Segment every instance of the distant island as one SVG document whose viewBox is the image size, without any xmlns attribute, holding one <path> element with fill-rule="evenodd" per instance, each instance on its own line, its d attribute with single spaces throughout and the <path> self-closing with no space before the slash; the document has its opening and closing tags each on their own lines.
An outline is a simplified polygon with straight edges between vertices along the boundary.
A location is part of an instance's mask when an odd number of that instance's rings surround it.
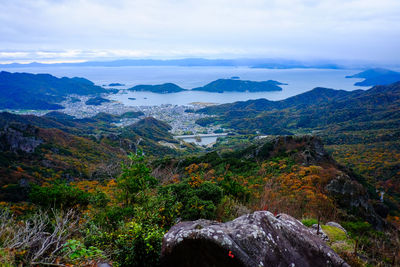
<svg viewBox="0 0 400 267">
<path fill-rule="evenodd" d="M 175 93 L 183 91 L 186 91 L 186 89 L 182 88 L 179 86 L 175 84 L 171 83 L 163 83 L 165 84 L 155 85 L 138 85 L 128 89 L 128 90 L 133 91 L 147 91 L 155 93 L 159 93 L 163 94 L 170 93 Z"/>
<path fill-rule="evenodd" d="M 107 85 L 110 86 L 115 86 L 113 87 L 120 86 L 125 86 L 125 84 L 117 83 L 111 83 Z"/>
<path fill-rule="evenodd" d="M 49 74 L 12 73 L 4 71 L 0 71 L 0 109 L 38 109 L 49 110 L 64 109 L 59 103 L 67 98 L 68 95 L 92 95 L 110 92 L 88 80 L 83 78 L 66 78 L 68 77 L 58 78 Z"/>
<path fill-rule="evenodd" d="M 86 105 L 91 105 L 98 106 L 102 104 L 102 103 L 106 103 L 111 102 L 110 100 L 100 97 L 95 97 L 90 99 L 85 102 Z"/>
<path fill-rule="evenodd" d="M 72 63 L 43 63 L 33 62 L 25 64 L 18 63 L 0 64 L 0 67 L 9 68 L 34 67 L 66 67 L 64 66 L 73 67 L 96 67 L 100 66 L 105 67 L 143 66 L 169 66 L 198 67 L 216 66 L 233 67 L 244 66 L 254 68 L 282 69 L 301 68 L 311 68 L 334 69 L 343 68 L 343 66 L 333 63 L 330 61 L 321 61 L 317 62 L 313 61 L 304 61 L 285 59 L 262 58 L 256 59 L 252 58 L 232 59 L 216 59 L 194 58 L 186 58 L 182 59 L 169 59 L 165 60 L 157 59 L 125 59 L 109 61 L 92 61 Z"/>
<path fill-rule="evenodd" d="M 233 79 L 219 79 L 212 82 L 202 87 L 194 88 L 191 90 L 199 91 L 216 92 L 220 93 L 227 92 L 253 92 L 274 91 L 280 91 L 283 89 L 278 85 L 285 85 L 277 81 L 270 80 L 266 81 L 253 81 Z"/>
<path fill-rule="evenodd" d="M 350 76 L 346 76 L 346 78 L 363 78 L 366 80 L 359 82 L 357 82 L 353 85 L 360 86 L 366 86 L 383 85 L 387 85 L 395 82 L 400 81 L 400 73 L 391 70 L 379 68 L 374 68 L 376 69 L 370 69 Z"/>
<path fill-rule="evenodd" d="M 310 63 L 295 61 L 286 60 L 281 61 L 277 60 L 278 61 L 274 61 L 258 64 L 251 66 L 251 68 L 255 68 L 274 69 L 291 69 L 296 68 L 305 69 L 309 68 L 324 69 L 342 69 L 343 67 L 333 63 Z"/>
</svg>

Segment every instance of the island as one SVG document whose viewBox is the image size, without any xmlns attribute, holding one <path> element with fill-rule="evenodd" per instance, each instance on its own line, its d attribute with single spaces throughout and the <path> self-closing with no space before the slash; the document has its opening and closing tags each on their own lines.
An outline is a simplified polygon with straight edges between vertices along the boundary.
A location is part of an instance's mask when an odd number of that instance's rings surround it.
<svg viewBox="0 0 400 267">
<path fill-rule="evenodd" d="M 387 85 L 395 82 L 400 81 L 400 73 L 391 70 L 380 68 L 373 68 L 375 69 L 370 69 L 350 76 L 346 76 L 346 78 L 364 78 L 364 81 L 357 82 L 353 85 L 358 86 L 366 86 L 383 85 Z"/>
<path fill-rule="evenodd" d="M 132 97 L 128 97 L 129 100 L 136 100 L 136 98 Z"/>
<path fill-rule="evenodd" d="M 192 90 L 196 91 L 219 92 L 217 93 L 230 92 L 253 92 L 274 91 L 280 91 L 283 89 L 278 85 L 286 85 L 277 81 L 272 80 L 264 81 L 254 81 L 234 79 L 219 79 L 212 82 L 202 87 L 194 88 Z"/>
<path fill-rule="evenodd" d="M 111 83 L 107 85 L 111 87 L 121 86 L 125 86 L 125 84 L 117 83 Z"/>
<path fill-rule="evenodd" d="M 133 91 L 148 91 L 150 92 L 163 94 L 170 93 L 175 93 L 183 91 L 186 91 L 186 89 L 182 88 L 179 86 L 173 83 L 163 83 L 165 84 L 153 85 L 138 85 L 128 89 L 128 90 Z"/>
</svg>

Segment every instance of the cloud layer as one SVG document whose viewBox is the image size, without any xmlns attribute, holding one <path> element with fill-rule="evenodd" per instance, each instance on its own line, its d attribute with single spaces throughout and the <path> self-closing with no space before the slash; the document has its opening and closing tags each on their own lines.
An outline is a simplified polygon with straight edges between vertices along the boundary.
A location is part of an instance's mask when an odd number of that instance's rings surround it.
<svg viewBox="0 0 400 267">
<path fill-rule="evenodd" d="M 172 58 L 198 56 L 207 57 L 280 57 L 302 59 L 350 59 L 395 62 L 400 60 L 398 49 L 400 45 L 400 1 L 396 0 L 217 0 L 78 0 L 1 0 L 0 5 L 0 61 L 72 61 L 92 59 L 129 58 Z"/>
</svg>

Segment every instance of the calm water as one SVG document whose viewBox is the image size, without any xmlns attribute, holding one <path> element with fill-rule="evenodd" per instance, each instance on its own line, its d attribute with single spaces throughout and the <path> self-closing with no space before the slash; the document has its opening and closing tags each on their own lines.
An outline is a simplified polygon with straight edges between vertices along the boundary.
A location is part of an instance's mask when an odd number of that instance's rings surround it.
<svg viewBox="0 0 400 267">
<path fill-rule="evenodd" d="M 198 145 L 208 145 L 216 142 L 216 141 L 218 137 L 216 136 L 214 137 L 201 137 L 201 141 L 200 142 L 196 141 L 196 139 L 194 137 L 182 138 L 181 139 L 186 142 L 190 143 L 194 143 Z"/>
<path fill-rule="evenodd" d="M 275 92 L 249 93 L 230 93 L 184 92 L 169 94 L 156 94 L 148 92 L 130 92 L 126 94 L 119 94 L 111 96 L 112 99 L 117 100 L 127 105 L 137 106 L 146 105 L 176 104 L 183 105 L 193 102 L 203 102 L 226 103 L 251 99 L 266 98 L 272 100 L 280 100 L 312 89 L 319 86 L 337 89 L 352 90 L 361 88 L 352 85 L 362 79 L 346 79 L 345 76 L 360 72 L 360 70 L 332 70 L 310 69 L 255 69 L 244 67 L 176 67 L 172 66 L 152 67 L 136 67 L 63 67 L 17 68 L 1 69 L 12 72 L 49 73 L 58 77 L 84 77 L 99 85 L 103 85 L 115 82 L 126 84 L 127 88 L 140 84 L 158 84 L 171 82 L 188 89 L 204 85 L 219 78 L 229 78 L 233 76 L 238 76 L 242 79 L 255 81 L 274 80 L 289 84 L 282 86 L 283 91 Z M 137 98 L 131 101 L 127 98 Z"/>
</svg>

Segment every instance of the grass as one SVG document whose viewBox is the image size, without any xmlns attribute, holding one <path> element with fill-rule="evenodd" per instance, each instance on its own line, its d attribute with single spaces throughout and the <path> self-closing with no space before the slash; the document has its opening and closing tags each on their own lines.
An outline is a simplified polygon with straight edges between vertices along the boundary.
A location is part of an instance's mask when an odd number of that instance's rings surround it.
<svg viewBox="0 0 400 267">
<path fill-rule="evenodd" d="M 318 224 L 318 223 L 317 219 L 313 218 L 309 218 L 305 219 L 302 219 L 301 221 L 305 226 L 310 227 L 314 224 Z"/>
</svg>

